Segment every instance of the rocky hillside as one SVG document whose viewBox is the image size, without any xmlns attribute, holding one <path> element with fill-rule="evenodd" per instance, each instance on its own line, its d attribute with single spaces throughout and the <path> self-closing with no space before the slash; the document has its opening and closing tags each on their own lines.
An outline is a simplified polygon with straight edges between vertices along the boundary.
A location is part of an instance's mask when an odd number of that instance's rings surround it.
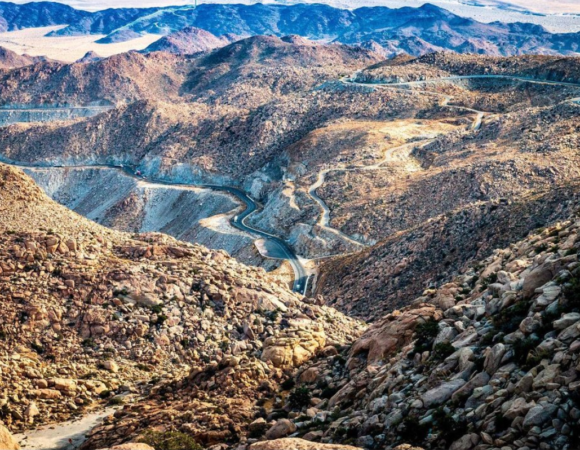
<svg viewBox="0 0 580 450">
<path fill-rule="evenodd" d="M 352 312 L 379 317 L 385 309 L 402 306 L 408 297 L 417 294 L 430 285 L 436 285 L 472 261 L 486 256 L 487 252 L 524 237 L 530 230 L 566 216 L 568 210 L 559 211 L 556 207 L 577 196 L 577 178 L 576 163 L 569 163 L 577 158 L 576 143 L 578 137 L 575 123 L 579 106 L 571 104 L 561 104 L 556 106 L 516 112 L 488 122 L 480 131 L 449 134 L 421 148 L 416 147 L 411 158 L 421 166 L 411 173 L 405 172 L 368 185 L 372 180 L 360 179 L 374 192 L 370 201 L 361 203 L 355 191 L 343 194 L 344 177 L 328 185 L 325 199 L 340 198 L 343 205 L 336 208 L 337 216 L 347 218 L 341 230 L 351 235 L 372 230 L 387 237 L 359 255 L 352 255 L 323 264 L 320 292 L 332 303 L 336 302 Z M 347 181 L 354 184 L 357 179 L 351 176 Z"/>
<path fill-rule="evenodd" d="M 48 106 L 67 105 L 113 104 L 133 102 L 142 99 L 177 99 L 189 67 L 185 59 L 166 53 L 156 53 L 145 55 L 135 52 L 129 52 L 101 60 L 68 64 L 53 62 L 48 62 L 0 72 L 0 104 L 5 105 L 21 104 L 26 105 L 44 105 Z"/>
<path fill-rule="evenodd" d="M 202 52 L 206 52 L 226 45 L 236 40 L 236 37 L 232 35 L 226 35 L 218 37 L 204 30 L 193 27 L 187 27 L 163 37 L 145 49 L 144 52 L 163 51 L 176 54 L 189 55 Z"/>
<path fill-rule="evenodd" d="M 325 442 L 355 443 L 366 448 L 391 448 L 400 443 L 414 444 L 427 449 L 577 449 L 579 444 L 580 398 L 579 394 L 580 300 L 578 261 L 580 219 L 573 213 L 571 218 L 534 232 L 524 239 L 492 254 L 438 289 L 428 289 L 406 307 L 378 319 L 352 347 L 341 355 L 319 360 L 299 369 L 295 381 L 309 401 L 299 405 L 286 402 L 286 410 L 297 428 L 297 435 Z M 572 210 L 579 206 L 575 201 Z"/>
<path fill-rule="evenodd" d="M 571 206 L 573 217 L 532 233 L 523 240 L 493 253 L 440 288 L 427 290 L 406 307 L 381 317 L 351 346 L 325 350 L 325 354 L 297 368 L 289 368 L 293 376 L 276 391 L 262 384 L 261 411 L 246 416 L 250 438 L 242 437 L 239 448 L 256 449 L 310 448 L 314 449 L 337 448 L 329 444 L 354 444 L 361 448 L 411 449 L 410 443 L 425 449 L 466 450 L 500 448 L 558 449 L 571 450 L 577 448 L 580 405 L 577 351 L 580 345 L 580 301 L 578 260 L 580 224 L 577 214 L 579 204 L 577 200 Z M 155 425 L 158 430 L 192 433 L 208 446 L 236 434 L 231 424 L 229 431 L 197 434 L 201 419 L 190 415 L 191 404 L 208 399 L 199 392 L 214 389 L 216 384 L 222 389 L 239 389 L 239 379 L 221 377 L 219 372 L 206 373 L 195 371 L 181 381 L 166 384 L 135 405 L 125 407 L 104 425 L 96 429 L 85 448 L 98 448 L 101 443 L 131 439 L 149 425 Z M 275 441 L 288 436 L 306 439 L 298 440 Z M 229 421 L 237 422 L 237 414 L 230 411 Z M 269 441 L 264 443 L 251 444 L 262 439 Z"/>
<path fill-rule="evenodd" d="M 28 66 L 47 60 L 43 57 L 33 57 L 26 55 L 20 55 L 12 51 L 2 47 L 0 47 L 0 69 L 10 69 Z"/>
<path fill-rule="evenodd" d="M 183 376 L 189 376 L 187 412 L 198 417 L 195 425 L 183 415 L 181 421 L 190 423 L 192 434 L 226 438 L 227 430 L 243 433 L 248 424 L 242 418 L 254 415 L 260 390 L 266 382 L 274 390 L 286 369 L 299 366 L 321 352 L 329 352 L 357 337 L 364 328 L 359 323 L 325 307 L 292 293 L 262 270 L 243 266 L 223 252 L 213 252 L 197 245 L 185 244 L 160 234 L 125 234 L 107 230 L 54 203 L 21 171 L 0 165 L 0 295 L 3 305 L 0 329 L 0 379 L 3 386 L 0 420 L 12 430 L 23 430 L 42 423 L 58 422 L 108 403 L 114 405 L 129 403 L 142 394 L 165 395 L 168 385 L 182 385 Z M 225 420 L 222 408 L 226 408 L 231 419 Z"/>
<path fill-rule="evenodd" d="M 455 76 L 482 75 L 506 75 L 561 82 L 576 83 L 580 81 L 578 67 L 580 63 L 580 58 L 561 58 L 552 56 L 530 55 L 508 58 L 488 57 L 490 56 L 452 54 L 445 52 L 436 52 L 419 58 L 400 57 L 384 61 L 369 67 L 357 74 L 357 79 L 361 81 L 383 81 L 390 82 L 413 81 Z"/>
</svg>

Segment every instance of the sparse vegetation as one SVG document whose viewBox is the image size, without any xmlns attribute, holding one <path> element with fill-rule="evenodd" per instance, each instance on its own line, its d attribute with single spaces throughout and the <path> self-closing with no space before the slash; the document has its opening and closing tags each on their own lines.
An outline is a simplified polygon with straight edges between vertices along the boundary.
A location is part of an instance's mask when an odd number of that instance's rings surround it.
<svg viewBox="0 0 580 450">
<path fill-rule="evenodd" d="M 291 408 L 296 409 L 301 409 L 306 406 L 310 405 L 311 396 L 311 392 L 309 388 L 305 386 L 295 388 L 288 397 L 288 404 Z"/>
<path fill-rule="evenodd" d="M 148 430 L 144 434 L 140 440 L 140 442 L 147 444 L 154 448 L 156 450 L 203 450 L 201 446 L 190 436 L 181 432 L 173 431 L 163 432 Z"/>
</svg>

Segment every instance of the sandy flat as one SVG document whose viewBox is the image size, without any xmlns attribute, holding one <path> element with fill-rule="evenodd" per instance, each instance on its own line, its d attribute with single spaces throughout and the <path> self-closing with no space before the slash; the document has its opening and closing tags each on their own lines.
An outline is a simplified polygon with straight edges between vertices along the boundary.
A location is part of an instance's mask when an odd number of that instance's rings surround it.
<svg viewBox="0 0 580 450">
<path fill-rule="evenodd" d="M 0 33 L 0 45 L 19 54 L 27 54 L 33 56 L 46 56 L 52 59 L 68 62 L 73 62 L 81 58 L 89 51 L 94 51 L 99 55 L 105 57 L 133 50 L 142 50 L 162 36 L 151 34 L 126 42 L 111 44 L 99 44 L 95 42 L 105 36 L 102 35 L 76 36 L 70 37 L 46 37 L 45 35 L 51 31 L 63 28 L 63 26 L 54 26 L 52 27 L 34 28 L 10 32 Z"/>
<path fill-rule="evenodd" d="M 20 443 L 22 450 L 72 450 L 77 448 L 85 439 L 86 434 L 106 417 L 114 413 L 115 408 L 107 408 L 107 409 L 94 412 L 86 415 L 79 419 L 65 422 L 51 426 L 44 426 L 38 429 L 27 432 L 24 434 L 14 436 Z"/>
</svg>

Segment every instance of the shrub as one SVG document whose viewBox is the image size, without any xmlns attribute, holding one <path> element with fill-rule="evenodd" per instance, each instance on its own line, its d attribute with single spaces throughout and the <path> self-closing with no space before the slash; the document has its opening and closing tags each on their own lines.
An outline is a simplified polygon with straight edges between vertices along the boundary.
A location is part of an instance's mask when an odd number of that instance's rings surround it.
<svg viewBox="0 0 580 450">
<path fill-rule="evenodd" d="M 523 365 L 526 361 L 530 352 L 536 347 L 538 343 L 538 339 L 531 337 L 523 339 L 516 341 L 513 345 L 514 359 L 518 364 Z"/>
<path fill-rule="evenodd" d="M 158 314 L 154 324 L 160 327 L 161 326 L 168 320 L 168 317 L 164 314 Z"/>
<path fill-rule="evenodd" d="M 124 398 L 122 397 L 117 396 L 112 398 L 111 398 L 109 402 L 110 405 L 121 405 L 125 403 Z"/>
<path fill-rule="evenodd" d="M 497 282 L 498 277 L 496 273 L 493 273 L 487 277 L 484 277 L 482 280 L 482 286 L 481 290 L 484 291 L 489 285 L 494 283 Z"/>
<path fill-rule="evenodd" d="M 455 352 L 456 350 L 451 343 L 447 342 L 443 342 L 436 345 L 433 352 L 433 358 L 437 359 L 438 360 L 443 360 Z"/>
<path fill-rule="evenodd" d="M 538 254 L 543 252 L 547 250 L 548 250 L 548 245 L 545 243 L 543 243 L 541 244 L 535 248 L 535 252 Z"/>
<path fill-rule="evenodd" d="M 573 277 L 570 280 L 564 287 L 564 295 L 566 299 L 565 308 L 566 312 L 580 312 L 580 278 L 578 272 L 575 272 Z"/>
<path fill-rule="evenodd" d="M 295 382 L 293 378 L 289 378 L 285 380 L 280 385 L 283 390 L 288 391 L 286 390 L 290 390 L 295 387 Z"/>
<path fill-rule="evenodd" d="M 432 318 L 431 318 L 425 322 L 418 325 L 415 329 L 416 340 L 414 348 L 410 355 L 411 357 L 418 353 L 431 350 L 432 345 L 434 340 L 438 334 L 439 330 L 438 321 Z"/>
<path fill-rule="evenodd" d="M 140 440 L 141 443 L 144 443 L 149 445 L 157 450 L 202 450 L 202 447 L 189 435 L 179 432 L 159 432 L 148 429 Z"/>
<path fill-rule="evenodd" d="M 332 398 L 339 390 L 339 388 L 337 387 L 332 387 L 328 386 L 323 389 L 321 393 L 321 398 L 326 399 Z"/>
<path fill-rule="evenodd" d="M 493 319 L 493 324 L 496 330 L 508 334 L 517 330 L 522 320 L 527 317 L 529 309 L 528 303 L 524 301 L 520 301 L 510 307 L 503 309 L 500 313 L 495 315 Z"/>
<path fill-rule="evenodd" d="M 106 390 L 99 393 L 99 397 L 102 399 L 105 399 L 111 396 L 111 394 L 112 394 L 110 390 Z"/>
<path fill-rule="evenodd" d="M 43 345 L 36 342 L 32 342 L 31 344 L 31 348 L 37 353 L 40 355 L 44 354 L 45 353 L 45 349 Z"/>
<path fill-rule="evenodd" d="M 502 431 L 506 430 L 511 426 L 512 422 L 513 421 L 507 418 L 502 414 L 499 414 L 495 416 L 495 426 L 497 431 Z"/>
<path fill-rule="evenodd" d="M 447 414 L 441 407 L 434 412 L 433 416 L 438 433 L 437 441 L 445 441 L 449 445 L 467 433 L 467 422 L 464 420 L 454 420 L 452 416 Z"/>
<path fill-rule="evenodd" d="M 398 430 L 399 431 L 399 435 L 404 443 L 415 445 L 422 445 L 425 441 L 429 433 L 429 426 L 426 424 L 420 424 L 419 419 L 415 416 L 407 415 L 403 420 Z"/>
<path fill-rule="evenodd" d="M 288 398 L 288 405 L 294 409 L 300 409 L 310 404 L 311 396 L 310 390 L 305 386 L 300 386 L 302 387 L 295 388 L 290 394 Z"/>
</svg>

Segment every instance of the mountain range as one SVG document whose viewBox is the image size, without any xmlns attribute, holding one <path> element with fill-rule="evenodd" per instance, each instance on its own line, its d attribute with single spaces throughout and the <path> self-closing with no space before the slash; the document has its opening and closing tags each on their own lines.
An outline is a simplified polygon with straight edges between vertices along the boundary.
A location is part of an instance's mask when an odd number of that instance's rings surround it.
<svg viewBox="0 0 580 450">
<path fill-rule="evenodd" d="M 418 8 L 365 7 L 353 10 L 345 10 L 319 4 L 276 5 L 262 4 L 245 5 L 203 4 L 195 8 L 189 6 L 157 8 L 122 8 L 91 12 L 78 10 L 56 3 L 43 2 L 18 5 L 11 3 L 0 3 L 0 30 L 10 31 L 34 27 L 67 25 L 60 29 L 51 31 L 47 36 L 106 35 L 97 42 L 104 43 L 124 42 L 146 34 L 168 35 L 188 27 L 201 29 L 218 36 L 233 34 L 244 37 L 256 35 L 295 35 L 327 42 L 337 42 L 379 49 L 387 56 L 403 52 L 418 55 L 443 49 L 463 53 L 475 53 L 495 55 L 515 55 L 529 53 L 573 55 L 578 52 L 580 35 L 575 33 L 550 33 L 541 26 L 528 23 L 483 23 L 459 16 L 434 5 L 427 4 Z"/>
</svg>

